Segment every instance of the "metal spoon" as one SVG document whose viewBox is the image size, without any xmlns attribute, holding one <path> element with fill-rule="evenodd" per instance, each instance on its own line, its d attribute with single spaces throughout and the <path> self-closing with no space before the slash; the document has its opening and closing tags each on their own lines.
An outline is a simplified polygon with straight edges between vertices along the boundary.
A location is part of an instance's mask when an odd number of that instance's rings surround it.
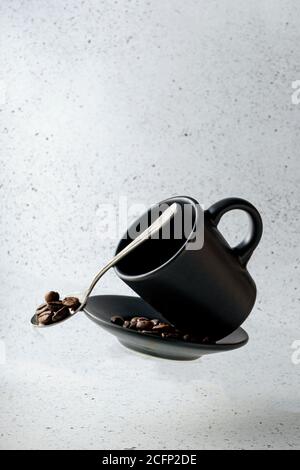
<svg viewBox="0 0 300 470">
<path fill-rule="evenodd" d="M 128 254 L 132 251 L 143 242 L 148 239 L 160 230 L 176 213 L 178 209 L 178 203 L 174 203 L 164 211 L 151 225 L 129 244 L 114 257 L 106 266 L 99 271 L 92 281 L 89 287 L 84 294 L 75 297 L 79 298 L 81 303 L 79 307 L 67 317 L 61 320 L 51 323 L 47 325 L 39 324 L 37 320 L 37 314 L 33 315 L 31 322 L 34 326 L 43 328 L 51 326 L 56 325 L 72 317 L 77 313 L 83 309 L 89 297 L 95 286 L 100 279 L 109 269 L 115 265 Z"/>
</svg>

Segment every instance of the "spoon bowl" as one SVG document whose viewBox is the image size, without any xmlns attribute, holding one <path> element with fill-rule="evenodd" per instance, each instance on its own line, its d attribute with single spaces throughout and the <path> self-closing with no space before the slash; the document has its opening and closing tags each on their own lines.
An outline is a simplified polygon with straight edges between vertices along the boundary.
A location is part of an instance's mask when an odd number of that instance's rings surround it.
<svg viewBox="0 0 300 470">
<path fill-rule="evenodd" d="M 70 311 L 70 315 L 57 322 L 54 322 L 47 325 L 39 324 L 38 321 L 36 312 L 31 318 L 30 321 L 33 326 L 36 327 L 42 328 L 55 326 L 57 323 L 61 323 L 71 318 L 72 317 L 83 308 L 82 305 L 84 297 L 84 293 L 74 293 L 69 295 L 65 297 L 75 297 L 79 299 L 80 303 L 80 304 L 79 308 L 74 311 Z"/>
</svg>

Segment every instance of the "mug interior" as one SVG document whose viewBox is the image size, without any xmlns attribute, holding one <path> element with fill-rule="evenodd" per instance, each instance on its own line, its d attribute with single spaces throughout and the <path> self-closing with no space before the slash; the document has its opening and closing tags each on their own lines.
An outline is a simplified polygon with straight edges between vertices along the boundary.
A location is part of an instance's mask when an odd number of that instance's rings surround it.
<svg viewBox="0 0 300 470">
<path fill-rule="evenodd" d="M 184 247 L 187 241 L 194 229 L 196 217 L 196 210 L 193 204 L 188 199 L 179 199 L 175 198 L 163 202 L 156 206 L 156 210 L 162 204 L 165 209 L 166 205 L 170 205 L 175 202 L 181 206 L 181 210 L 173 218 L 170 224 L 167 234 L 169 238 L 162 237 L 162 230 L 159 235 L 156 239 L 149 239 L 145 241 L 120 261 L 119 261 L 116 267 L 119 276 L 135 276 L 144 275 L 161 267 L 178 254 Z M 154 222 L 153 217 L 151 220 L 151 208 L 149 211 L 142 215 L 129 229 L 119 243 L 116 253 L 120 252 L 124 248 L 135 238 L 129 235 L 133 227 L 138 230 L 141 226 L 141 230 L 136 236 Z M 188 211 L 183 209 L 186 204 L 190 206 Z M 187 226 L 192 228 L 185 234 Z M 190 220 L 185 224 L 187 216 Z"/>
</svg>

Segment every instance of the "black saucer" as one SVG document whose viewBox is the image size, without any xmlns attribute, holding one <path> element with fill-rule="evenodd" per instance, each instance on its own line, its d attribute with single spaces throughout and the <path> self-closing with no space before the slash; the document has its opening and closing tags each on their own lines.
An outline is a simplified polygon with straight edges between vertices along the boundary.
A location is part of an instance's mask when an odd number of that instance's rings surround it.
<svg viewBox="0 0 300 470">
<path fill-rule="evenodd" d="M 241 328 L 239 328 L 225 338 L 221 339 L 214 343 L 193 343 L 175 339 L 164 339 L 160 337 L 155 337 L 122 327 L 111 323 L 110 318 L 114 315 L 120 315 L 124 317 L 142 316 L 164 320 L 163 316 L 156 311 L 139 297 L 111 295 L 91 296 L 84 310 L 86 314 L 89 318 L 100 326 L 116 336 L 121 344 L 130 349 L 146 354 L 168 359 L 179 360 L 191 360 L 196 359 L 204 355 L 236 349 L 246 344 L 248 340 L 248 334 Z"/>
</svg>

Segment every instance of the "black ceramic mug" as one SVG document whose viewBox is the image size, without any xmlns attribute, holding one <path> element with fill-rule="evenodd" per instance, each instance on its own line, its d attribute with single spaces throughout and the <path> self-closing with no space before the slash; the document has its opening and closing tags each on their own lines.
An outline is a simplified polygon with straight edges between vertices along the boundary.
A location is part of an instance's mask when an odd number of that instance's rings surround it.
<svg viewBox="0 0 300 470">
<path fill-rule="evenodd" d="M 212 339 L 219 339 L 229 334 L 242 324 L 252 310 L 256 297 L 256 286 L 247 269 L 247 264 L 262 235 L 262 220 L 257 210 L 251 203 L 239 198 L 229 198 L 221 200 L 204 211 L 194 199 L 187 197 L 174 197 L 159 203 L 156 207 L 176 202 L 181 207 L 190 206 L 189 215 L 192 219 L 191 232 L 178 240 L 171 230 L 169 239 L 148 240 L 119 262 L 115 269 L 118 276 L 147 302 L 162 314 L 167 320 L 178 328 L 207 336 Z M 250 217 L 250 230 L 248 235 L 238 246 L 231 248 L 218 229 L 218 224 L 222 216 L 227 212 L 234 209 L 244 210 Z M 116 252 L 124 248 L 132 239 L 127 234 L 132 232 L 132 228 L 149 225 L 149 218 L 153 208 L 138 219 L 129 229 L 126 236 L 119 242 Z M 203 246 L 190 250 L 191 244 L 199 233 L 204 235 Z"/>
</svg>

